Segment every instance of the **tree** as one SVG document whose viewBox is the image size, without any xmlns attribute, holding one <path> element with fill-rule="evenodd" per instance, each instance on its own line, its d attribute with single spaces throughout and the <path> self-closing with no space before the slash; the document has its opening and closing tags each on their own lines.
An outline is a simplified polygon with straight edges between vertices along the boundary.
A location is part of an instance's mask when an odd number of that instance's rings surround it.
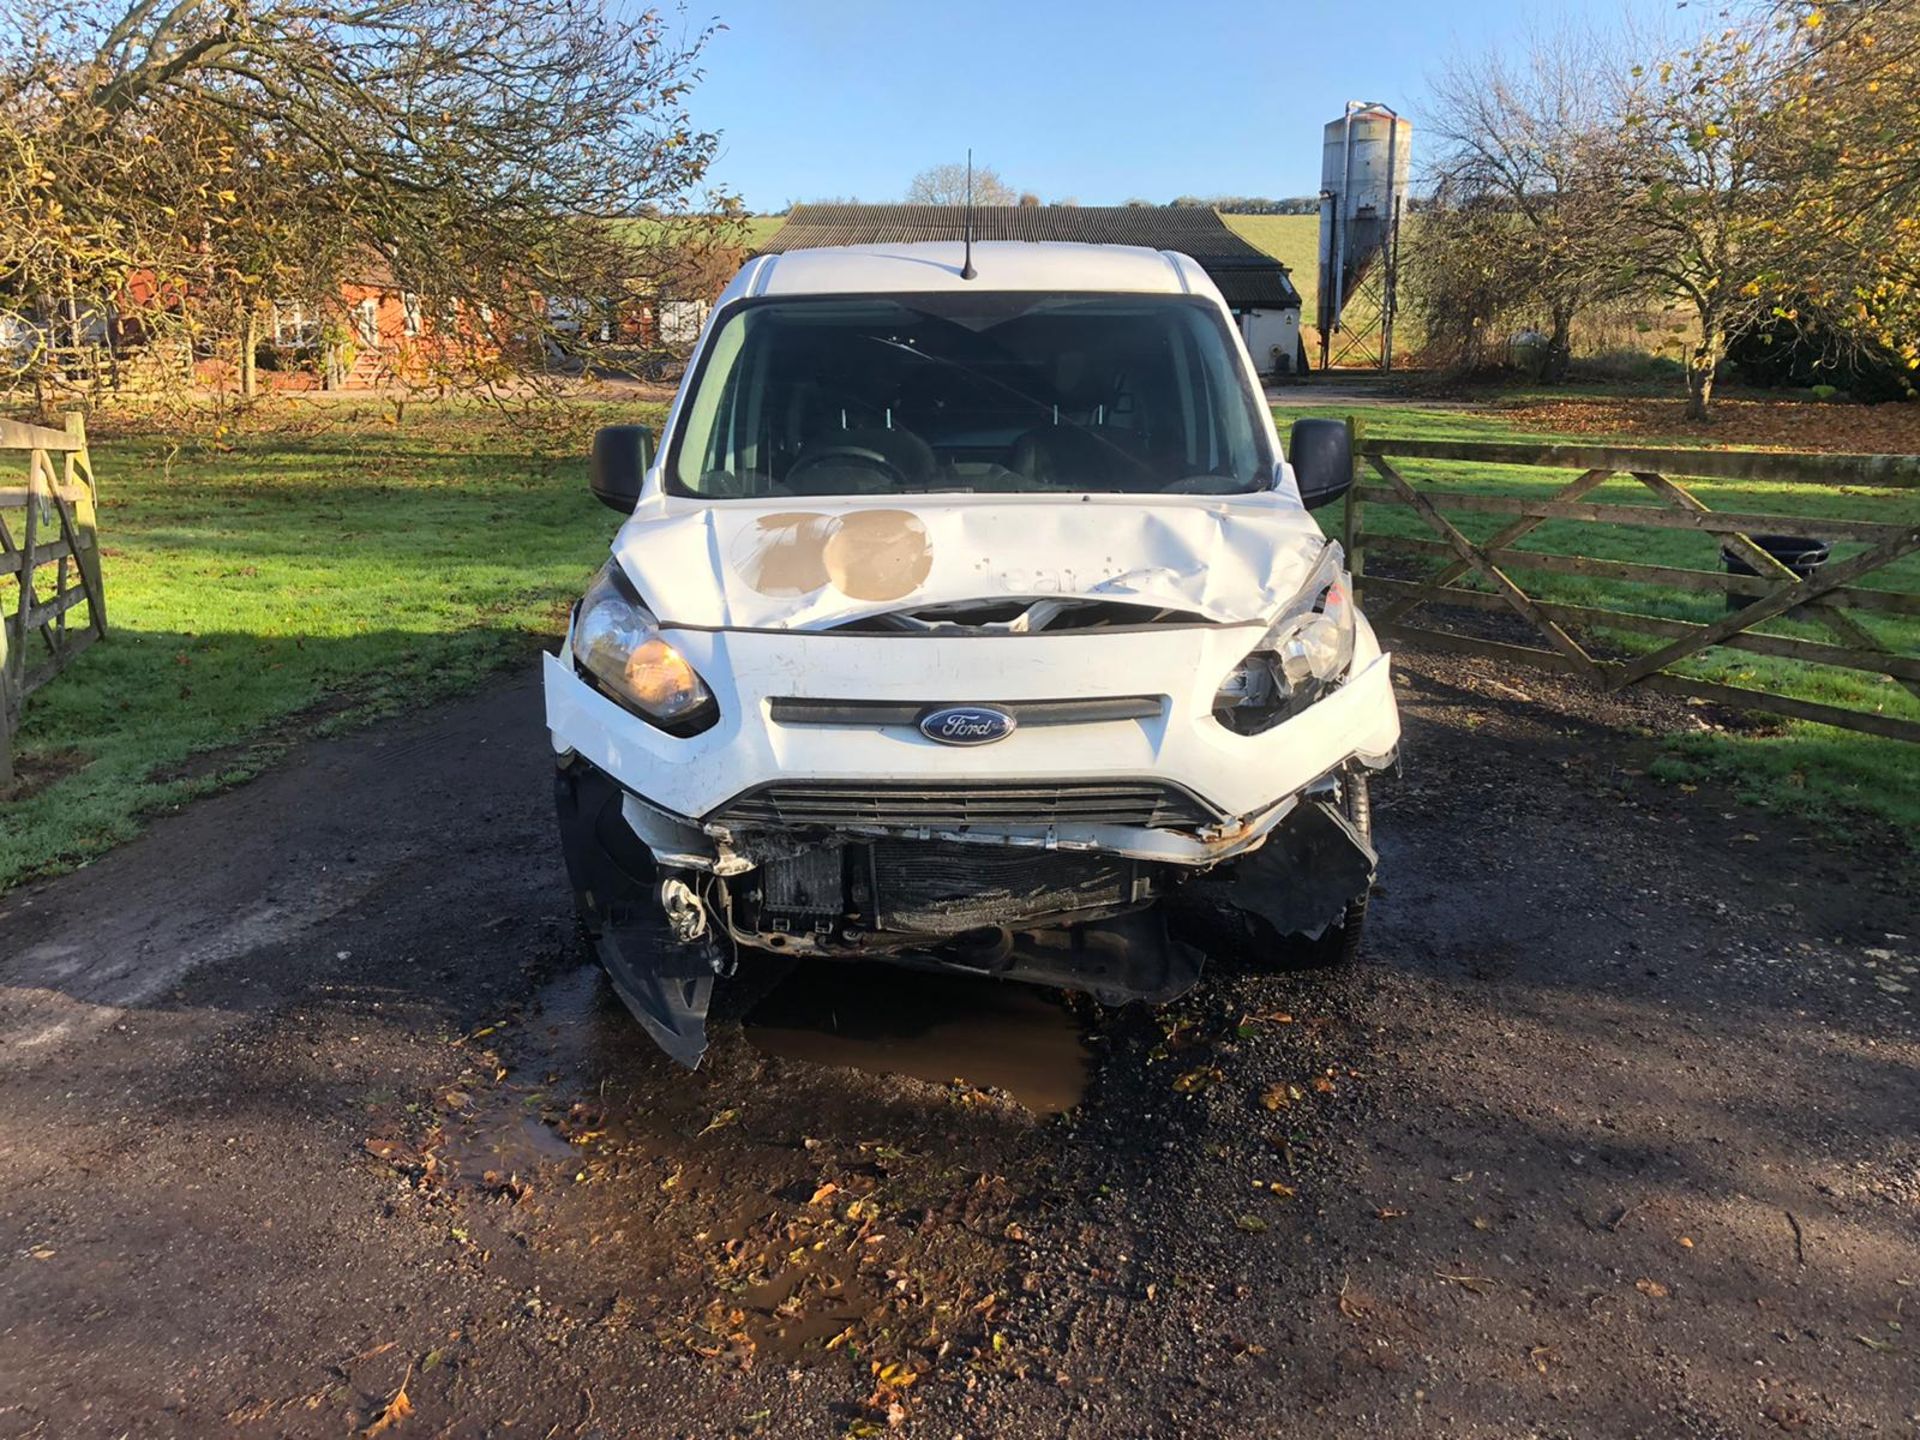
<svg viewBox="0 0 1920 1440">
<path fill-rule="evenodd" d="M 1635 286 L 1624 216 L 1624 154 L 1611 86 L 1591 35 L 1565 30 L 1535 39 L 1524 62 L 1516 67 L 1497 54 L 1449 65 L 1436 82 L 1429 132 L 1440 148 L 1430 181 L 1434 201 L 1423 216 L 1410 267 L 1410 295 L 1430 341 L 1463 367 L 1480 363 L 1491 343 L 1518 326 L 1536 326 L 1546 333 L 1548 372 L 1560 375 L 1570 359 L 1574 321 L 1587 309 L 1620 298 Z"/>
<path fill-rule="evenodd" d="M 732 219 L 726 196 L 693 206 L 717 140 L 693 127 L 686 105 L 707 32 L 687 38 L 656 12 L 630 17 L 576 0 L 0 0 L 0 96 L 0 293 L 32 306 L 65 290 L 130 305 L 149 343 L 170 332 L 192 346 L 218 316 L 246 331 L 261 302 L 293 282 L 337 307 L 343 279 L 372 272 L 420 296 L 452 378 L 486 380 L 498 373 L 503 338 L 529 353 L 556 332 L 554 297 L 610 297 L 666 267 L 682 241 Z"/>
<path fill-rule="evenodd" d="M 952 206 L 964 205 L 968 198 L 968 166 L 964 161 L 933 165 L 919 172 L 908 187 L 905 203 Z M 975 204 L 1000 206 L 1017 204 L 1019 197 L 1017 190 L 1007 183 L 990 166 L 976 165 L 972 169 L 972 199 Z"/>
<path fill-rule="evenodd" d="M 1635 67 L 1622 126 L 1631 143 L 1627 164 L 1631 184 L 1624 214 L 1636 269 L 1692 309 L 1695 335 L 1687 359 L 1687 414 L 1696 420 L 1709 418 L 1717 374 L 1730 335 L 1783 311 L 1798 288 L 1818 281 L 1820 255 L 1808 247 L 1805 231 L 1792 222 L 1798 190 L 1806 177 L 1807 150 L 1787 139 L 1782 83 L 1791 63 L 1792 37 L 1771 26 L 1751 26 L 1704 37 L 1690 48 L 1651 67 Z"/>
<path fill-rule="evenodd" d="M 1769 127 L 1770 167 L 1777 176 L 1791 177 L 1789 223 L 1804 253 L 1794 307 L 1804 307 L 1820 335 L 1837 338 L 1856 354 L 1832 357 L 1866 363 L 1893 375 L 1910 395 L 1920 368 L 1920 0 L 1848 0 L 1824 5 L 1785 0 L 1774 7 L 1773 22 L 1787 49 L 1774 126 Z"/>
</svg>

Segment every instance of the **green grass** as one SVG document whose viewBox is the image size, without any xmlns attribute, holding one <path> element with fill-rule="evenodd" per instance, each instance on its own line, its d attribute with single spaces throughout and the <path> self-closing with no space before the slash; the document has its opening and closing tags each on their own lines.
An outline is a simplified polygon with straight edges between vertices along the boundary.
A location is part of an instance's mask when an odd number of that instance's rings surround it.
<svg viewBox="0 0 1920 1440">
<path fill-rule="evenodd" d="M 1869 815 L 1920 837 L 1920 746 L 1828 727 L 1769 719 L 1762 730 L 1705 733 L 1673 739 L 1662 773 L 1723 779 L 1747 800 L 1844 824 Z M 1711 681 L 1920 721 L 1920 700 L 1886 677 L 1717 648 L 1680 664 L 1683 673 Z M 1912 491 L 1833 489 L 1768 483 L 1686 480 L 1686 487 L 1712 509 L 1894 521 L 1920 518 L 1920 495 Z M 1718 542 L 1702 533 L 1548 521 L 1516 547 L 1701 570 L 1721 567 Z M 1516 576 L 1530 594 L 1548 600 L 1707 624 L 1725 613 L 1721 596 L 1644 583 L 1524 571 Z M 1575 472 L 1408 461 L 1397 464 L 1410 480 L 1443 483 L 1450 489 L 1543 498 L 1572 480 Z M 1515 438 L 1518 432 L 1495 417 L 1461 412 L 1394 408 L 1363 412 L 1366 434 L 1378 438 L 1478 440 Z M 1908 656 L 1920 654 L 1920 620 L 1860 611 L 1853 617 L 1888 649 Z M 1365 529 L 1376 535 L 1437 538 L 1418 516 L 1405 507 L 1376 505 L 1365 510 Z M 1617 477 L 1585 498 L 1596 503 L 1655 506 L 1663 503 L 1632 478 Z M 1920 557 L 1910 557 L 1862 581 L 1866 588 L 1920 591 Z M 1669 643 L 1663 639 L 1608 629 L 1594 638 L 1616 655 L 1642 653 Z M 1484 539 L 1512 517 L 1448 512 L 1448 518 L 1469 538 Z M 1834 638 L 1822 626 L 1785 617 L 1759 627 L 1763 632 L 1828 642 Z M 1431 573 L 1439 560 L 1393 556 L 1398 573 Z M 1299 417 L 1341 412 L 1282 406 L 1274 409 L 1283 428 Z M 1858 552 L 1862 542 L 1835 544 L 1836 560 Z M 1601 442 L 1609 437 L 1533 436 Z"/>
<path fill-rule="evenodd" d="M 147 816 L 260 768 L 288 738 L 453 694 L 560 632 L 566 607 L 602 556 L 617 520 L 587 494 L 582 457 L 591 419 L 504 415 L 476 408 L 412 408 L 404 425 L 385 424 L 379 412 L 324 404 L 271 410 L 212 449 L 171 447 L 158 437 L 95 440 L 110 636 L 29 700 L 15 750 L 25 793 L 6 805 L 0 833 L 0 887 L 81 862 L 132 835 Z"/>
<path fill-rule="evenodd" d="M 784 224 L 785 216 L 752 216 L 746 222 L 746 244 L 749 249 L 756 249 L 771 237 Z"/>
<path fill-rule="evenodd" d="M 1302 297 L 1304 317 L 1313 318 L 1317 307 L 1319 219 L 1318 215 L 1249 215 L 1229 214 L 1221 217 L 1227 225 L 1249 243 L 1280 260 L 1289 267 L 1294 285 Z"/>
</svg>

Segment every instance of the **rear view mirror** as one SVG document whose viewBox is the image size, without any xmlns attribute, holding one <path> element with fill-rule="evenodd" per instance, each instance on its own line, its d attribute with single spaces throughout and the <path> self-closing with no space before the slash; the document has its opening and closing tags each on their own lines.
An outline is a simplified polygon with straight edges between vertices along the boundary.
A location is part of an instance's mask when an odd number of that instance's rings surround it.
<svg viewBox="0 0 1920 1440">
<path fill-rule="evenodd" d="M 650 428 L 642 425 L 613 425 L 597 429 L 593 439 L 589 470 L 591 491 L 605 506 L 629 515 L 638 501 L 644 477 L 653 457 L 654 437 Z"/>
<path fill-rule="evenodd" d="M 1295 422 L 1290 433 L 1287 457 L 1305 507 L 1311 511 L 1343 497 L 1351 487 L 1353 478 L 1353 459 L 1350 433 L 1345 423 L 1326 419 L 1304 419 Z"/>
</svg>

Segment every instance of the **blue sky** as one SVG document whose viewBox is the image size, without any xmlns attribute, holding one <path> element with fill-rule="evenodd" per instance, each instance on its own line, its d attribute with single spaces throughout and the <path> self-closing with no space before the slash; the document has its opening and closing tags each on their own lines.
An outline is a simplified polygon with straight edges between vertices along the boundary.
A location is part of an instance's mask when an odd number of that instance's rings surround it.
<svg viewBox="0 0 1920 1440">
<path fill-rule="evenodd" d="M 714 40 L 694 106 L 698 124 L 725 133 L 715 178 L 759 210 L 837 194 L 872 201 L 899 199 L 917 169 L 963 155 L 968 145 L 1016 187 L 1091 204 L 1188 194 L 1308 194 L 1318 189 L 1318 129 L 1351 98 L 1386 101 L 1419 121 L 1426 80 L 1449 51 L 1523 45 L 1527 29 L 1564 16 L 1611 27 L 1623 18 L 1656 24 L 1718 8 L 1701 0 L 1684 9 L 1672 0 L 1170 0 L 686 0 L 692 17 L 712 11 L 729 28 Z"/>
</svg>

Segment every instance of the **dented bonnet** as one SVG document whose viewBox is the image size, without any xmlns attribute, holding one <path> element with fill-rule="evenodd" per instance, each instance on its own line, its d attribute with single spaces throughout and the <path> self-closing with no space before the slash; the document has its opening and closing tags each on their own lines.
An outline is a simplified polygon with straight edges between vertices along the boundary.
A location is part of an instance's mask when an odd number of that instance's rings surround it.
<svg viewBox="0 0 1920 1440">
<path fill-rule="evenodd" d="M 1004 598 L 1098 599 L 1193 613 L 1218 623 L 1265 619 L 1301 587 L 1326 541 L 1293 494 L 1277 491 L 1232 499 L 1103 495 L 1065 497 L 945 496 L 928 503 L 835 498 L 677 506 L 656 498 L 642 506 L 617 535 L 613 552 L 641 595 L 665 624 L 711 628 L 822 629 L 898 609 Z"/>
</svg>

